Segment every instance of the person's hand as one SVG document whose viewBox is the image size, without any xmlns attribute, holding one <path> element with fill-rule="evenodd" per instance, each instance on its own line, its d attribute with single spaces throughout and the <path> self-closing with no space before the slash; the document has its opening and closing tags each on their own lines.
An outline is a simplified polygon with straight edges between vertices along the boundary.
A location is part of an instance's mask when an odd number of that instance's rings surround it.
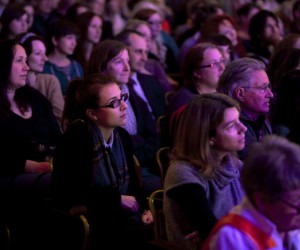
<svg viewBox="0 0 300 250">
<path fill-rule="evenodd" d="M 121 195 L 121 207 L 132 212 L 138 212 L 139 207 L 138 202 L 137 202 L 135 197 L 126 195 Z"/>
<path fill-rule="evenodd" d="M 25 169 L 25 173 L 40 173 L 51 172 L 51 168 L 49 162 L 38 162 L 30 160 L 26 160 Z"/>
<path fill-rule="evenodd" d="M 149 224 L 153 222 L 153 218 L 152 214 L 150 210 L 145 210 L 145 212 L 143 213 L 141 218 L 143 223 L 145 224 Z"/>
</svg>

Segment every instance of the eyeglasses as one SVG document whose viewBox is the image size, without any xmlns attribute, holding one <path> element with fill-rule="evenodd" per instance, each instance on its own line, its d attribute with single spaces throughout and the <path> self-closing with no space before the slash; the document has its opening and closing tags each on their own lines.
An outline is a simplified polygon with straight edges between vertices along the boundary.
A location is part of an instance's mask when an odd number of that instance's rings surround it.
<svg viewBox="0 0 300 250">
<path fill-rule="evenodd" d="M 241 88 L 256 89 L 258 90 L 262 93 L 266 93 L 266 92 L 269 88 L 270 92 L 272 90 L 272 86 L 271 83 L 269 83 L 265 85 L 260 87 L 243 87 Z"/>
<path fill-rule="evenodd" d="M 154 25 L 158 26 L 162 24 L 162 21 L 148 21 L 149 26 L 150 25 Z"/>
<path fill-rule="evenodd" d="M 127 93 L 123 93 L 122 95 L 121 93 L 121 98 L 119 99 L 114 100 L 107 105 L 101 106 L 96 107 L 98 108 L 117 108 L 121 105 L 121 101 L 126 102 L 128 100 L 129 96 L 129 94 Z"/>
<path fill-rule="evenodd" d="M 202 65 L 198 68 L 213 68 L 220 69 L 222 65 L 224 68 L 225 64 L 225 60 L 221 60 L 220 62 L 213 62 L 209 64 L 205 65 Z"/>
<path fill-rule="evenodd" d="M 290 207 L 298 211 L 297 212 L 299 215 L 300 213 L 300 206 L 297 206 L 284 199 L 280 199 L 281 202 Z"/>
</svg>

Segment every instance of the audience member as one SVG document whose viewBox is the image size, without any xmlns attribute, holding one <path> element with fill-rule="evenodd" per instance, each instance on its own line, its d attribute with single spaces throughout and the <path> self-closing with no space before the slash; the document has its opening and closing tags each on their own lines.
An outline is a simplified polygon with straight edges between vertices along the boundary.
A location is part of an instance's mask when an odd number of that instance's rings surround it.
<svg viewBox="0 0 300 250">
<path fill-rule="evenodd" d="M 260 10 L 260 8 L 257 4 L 253 2 L 249 2 L 241 6 L 240 7 L 236 12 L 238 28 L 238 32 L 237 33 L 238 37 L 245 48 L 247 50 L 249 50 L 250 46 L 249 26 L 250 21 L 253 16 Z"/>
<path fill-rule="evenodd" d="M 184 84 L 177 92 L 171 100 L 167 108 L 167 114 L 171 116 L 171 114 L 183 105 L 187 103 L 194 95 L 205 93 L 209 93 L 216 92 L 216 90 L 219 78 L 223 71 L 225 67 L 222 55 L 216 46 L 210 43 L 200 43 L 190 49 L 187 54 L 183 62 L 182 69 Z"/>
<path fill-rule="evenodd" d="M 219 80 L 219 84 L 218 88 L 219 92 L 226 94 L 237 100 L 240 104 L 241 108 L 241 114 L 240 118 L 243 124 L 247 127 L 245 147 L 243 150 L 238 151 L 240 159 L 244 160 L 244 159 L 248 153 L 249 144 L 250 146 L 253 142 L 260 141 L 266 135 L 272 133 L 271 125 L 269 121 L 268 114 L 270 107 L 270 101 L 273 97 L 273 95 L 270 82 L 266 72 L 264 63 L 259 60 L 245 57 L 243 58 L 237 59 L 227 65 Z"/>
<path fill-rule="evenodd" d="M 90 11 L 90 10 L 87 4 L 82 2 L 76 2 L 69 7 L 67 12 L 65 16 L 67 19 L 74 23 L 77 23 L 75 22 L 79 19 L 77 17 L 85 12 Z"/>
<path fill-rule="evenodd" d="M 65 107 L 63 117 L 66 130 L 56 151 L 53 160 L 52 188 L 54 200 L 60 208 L 69 210 L 73 207 L 86 207 L 86 215 L 91 227 L 90 249 L 98 249 L 104 246 L 114 249 L 124 247 L 143 249 L 142 245 L 148 236 L 142 233 L 148 232 L 152 240 L 152 227 L 146 228 L 153 220 L 150 210 L 147 210 L 147 200 L 140 187 L 133 161 L 133 151 L 129 134 L 122 127 L 126 122 L 126 114 L 128 94 L 121 91 L 115 79 L 105 75 L 95 74 L 71 81 L 67 91 Z"/>
<path fill-rule="evenodd" d="M 50 158 L 52 157 L 53 151 L 59 139 L 61 134 L 59 126 L 52 111 L 51 103 L 37 90 L 26 84 L 27 76 L 29 68 L 26 62 L 27 56 L 24 48 L 13 40 L 2 40 L 0 43 L 0 88 L 2 97 L 0 100 L 0 130 L 2 154 L 1 159 L 2 166 L 0 173 L 1 177 L 7 177 L 25 173 L 35 173 L 50 172 L 51 170 L 49 163 Z"/>
<path fill-rule="evenodd" d="M 134 153 L 138 160 L 142 168 L 142 176 L 143 186 L 149 196 L 151 192 L 161 188 L 161 182 L 158 176 L 158 169 L 156 166 L 156 153 L 159 148 L 160 144 L 159 136 L 153 119 L 149 111 L 146 103 L 134 92 L 129 83 L 130 71 L 130 60 L 128 48 L 124 43 L 114 40 L 106 40 L 100 42 L 93 50 L 92 55 L 89 61 L 87 69 L 87 74 L 100 73 L 104 73 L 115 78 L 117 82 L 120 86 L 122 91 L 130 94 L 128 105 L 126 112 L 127 116 L 127 121 L 124 127 L 130 135 L 132 140 Z"/>
<path fill-rule="evenodd" d="M 152 37 L 149 50 L 149 57 L 158 60 L 165 68 L 167 73 L 174 73 L 178 72 L 179 66 L 178 61 L 178 57 L 179 49 L 172 36 L 162 29 L 162 18 L 161 14 L 158 10 L 145 8 L 138 11 L 133 17 L 133 18 L 142 20 L 148 22 L 151 30 Z"/>
<path fill-rule="evenodd" d="M 300 147 L 281 137 L 273 135 L 265 137 L 261 143 L 256 143 L 250 151 L 242 170 L 241 177 L 246 196 L 241 204 L 233 208 L 228 215 L 224 217 L 216 224 L 202 249 L 204 250 L 213 249 L 219 250 L 236 249 L 284 249 L 289 250 L 296 249 L 300 249 L 300 223 L 299 206 L 300 184 Z"/>
<path fill-rule="evenodd" d="M 21 5 L 17 4 L 8 4 L 3 11 L 1 16 L 0 17 L 0 22 L 2 26 L 2 28 L 0 31 L 0 39 L 12 39 L 16 37 L 16 36 L 20 34 L 28 31 L 28 16 L 26 12 Z"/>
<path fill-rule="evenodd" d="M 300 144 L 300 137 L 298 136 L 299 132 L 299 118 L 300 90 L 299 86 L 300 74 L 300 69 L 296 69 L 288 72 L 282 77 L 278 87 L 278 92 L 275 104 L 274 105 L 274 111 L 272 115 L 272 122 L 273 132 L 278 135 L 282 136 L 287 137 L 293 141 Z"/>
<path fill-rule="evenodd" d="M 166 92 L 176 88 L 178 84 L 178 82 L 177 82 L 167 74 L 165 69 L 160 62 L 152 58 L 147 57 L 147 59 L 144 66 L 144 69 L 141 69 L 141 73 L 154 75 L 159 81 L 165 91 Z M 145 21 L 137 19 L 129 19 L 124 29 L 125 30 L 134 30 L 138 32 L 145 38 L 147 43 L 148 53 L 151 45 L 151 30 L 149 24 Z"/>
<path fill-rule="evenodd" d="M 82 77 L 84 74 L 82 66 L 76 60 L 71 57 L 73 54 L 77 44 L 77 40 L 79 35 L 79 31 L 77 26 L 71 22 L 66 20 L 61 19 L 56 21 L 51 27 L 50 31 L 53 48 L 48 55 L 48 61 L 46 61 L 43 72 L 54 75 L 58 78 L 61 88 L 63 95 L 65 95 L 66 91 L 69 81 L 73 79 L 78 77 Z"/>
<path fill-rule="evenodd" d="M 148 58 L 148 49 L 146 39 L 142 35 L 137 32 L 133 30 L 125 30 L 118 35 L 116 39 L 122 42 L 127 45 L 130 55 L 130 59 L 131 73 L 130 80 L 133 86 L 133 90 L 147 105 L 150 113 L 152 114 L 155 121 L 157 120 L 159 116 L 164 115 L 166 111 L 165 94 L 164 90 L 157 79 L 153 76 L 148 74 L 143 74 L 143 69 L 145 68 L 145 64 Z"/>
<path fill-rule="evenodd" d="M 281 35 L 279 31 L 279 25 L 277 17 L 273 12 L 266 10 L 261 10 L 253 16 L 250 21 L 249 27 L 250 43 L 250 47 L 248 51 L 249 52 L 247 56 L 263 61 L 267 65 L 268 65 L 270 57 L 273 51 L 275 46 L 281 41 L 283 37 Z"/>
<path fill-rule="evenodd" d="M 52 106 L 53 112 L 60 125 L 61 123 L 61 119 L 64 106 L 64 99 L 58 79 L 54 75 L 48 74 L 40 74 L 43 70 L 45 62 L 47 61 L 46 50 L 46 45 L 44 39 L 38 36 L 33 33 L 25 33 L 20 35 L 16 38 L 19 43 L 23 46 L 27 55 L 27 62 L 30 69 L 29 69 L 27 77 L 27 84 L 40 91 L 44 95 L 45 95 L 50 102 Z"/>
<path fill-rule="evenodd" d="M 275 46 L 275 47 L 272 53 L 272 55 L 276 53 L 280 50 L 282 49 L 291 48 L 296 48 L 300 49 L 300 34 L 298 33 L 292 33 L 287 35 Z"/>
<path fill-rule="evenodd" d="M 215 15 L 210 17 L 205 20 L 201 28 L 201 32 L 200 41 L 205 40 L 210 36 L 215 33 L 221 34 L 226 36 L 231 41 L 233 48 L 233 59 L 235 59 L 243 57 L 246 55 L 246 51 L 244 47 L 239 39 L 238 34 L 237 36 L 238 27 L 235 21 L 232 16 L 225 14 L 221 15 Z"/>
<path fill-rule="evenodd" d="M 83 68 L 85 72 L 86 70 L 87 64 L 90 57 L 93 49 L 95 45 L 97 45 L 100 41 L 102 33 L 102 26 L 103 22 L 101 17 L 98 15 L 90 11 L 87 11 L 77 16 L 76 21 L 76 23 L 80 31 L 80 35 L 78 41 L 78 43 L 75 49 L 74 55 L 76 59 L 81 65 Z"/>
<path fill-rule="evenodd" d="M 0 16 L 1 16 L 4 9 L 9 2 L 11 0 L 0 0 Z"/>
<path fill-rule="evenodd" d="M 235 151 L 243 149 L 245 142 L 245 135 L 246 127 L 239 121 L 239 104 L 231 98 L 223 94 L 217 93 L 209 93 L 194 97 L 187 105 L 179 122 L 178 129 L 175 138 L 174 146 L 172 150 L 172 161 L 167 171 L 164 184 L 165 195 L 164 196 L 164 210 L 168 240 L 178 245 L 187 249 L 199 249 L 203 242 L 218 219 L 219 219 L 229 212 L 232 207 L 240 203 L 244 194 L 239 178 L 242 163 L 235 155 Z"/>
</svg>

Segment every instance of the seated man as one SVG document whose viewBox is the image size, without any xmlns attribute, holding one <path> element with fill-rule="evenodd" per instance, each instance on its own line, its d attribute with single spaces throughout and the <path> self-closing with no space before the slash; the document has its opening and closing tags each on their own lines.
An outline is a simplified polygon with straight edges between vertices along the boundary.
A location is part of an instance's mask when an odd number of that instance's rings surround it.
<svg viewBox="0 0 300 250">
<path fill-rule="evenodd" d="M 296 249 L 300 250 L 300 167 L 300 147 L 284 138 L 273 135 L 269 135 L 264 138 L 261 143 L 255 143 L 250 150 L 243 167 L 241 175 L 244 188 L 246 193 L 246 197 L 241 204 L 233 208 L 229 214 L 221 219 L 215 226 L 208 237 L 202 250 L 225 249 L 241 249 L 245 250 L 264 249 L 283 249 L 287 250 Z"/>
<path fill-rule="evenodd" d="M 272 134 L 271 126 L 267 114 L 269 111 L 270 103 L 270 99 L 273 98 L 273 94 L 271 90 L 271 85 L 263 63 L 258 60 L 247 58 L 240 58 L 229 63 L 219 79 L 219 92 L 226 94 L 240 102 L 241 112 L 240 120 L 247 128 L 245 136 L 245 148 L 238 152 L 240 159 L 243 161 L 247 154 L 249 145 L 250 145 L 254 142 L 260 141 L 266 134 Z"/>
</svg>

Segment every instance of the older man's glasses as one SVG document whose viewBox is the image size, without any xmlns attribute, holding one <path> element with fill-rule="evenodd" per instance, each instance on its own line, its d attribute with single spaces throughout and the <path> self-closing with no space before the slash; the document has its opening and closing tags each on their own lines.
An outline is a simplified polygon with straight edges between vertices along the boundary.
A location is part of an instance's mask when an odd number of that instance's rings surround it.
<svg viewBox="0 0 300 250">
<path fill-rule="evenodd" d="M 241 88 L 256 89 L 260 92 L 262 93 L 266 93 L 269 88 L 270 92 L 272 89 L 272 87 L 271 83 L 269 83 L 263 86 L 257 87 L 243 87 Z"/>
<path fill-rule="evenodd" d="M 296 210 L 299 215 L 300 213 L 300 206 L 298 205 L 293 204 L 285 199 L 280 199 L 281 202 L 290 207 Z"/>
<path fill-rule="evenodd" d="M 220 62 L 213 62 L 209 64 L 205 65 L 201 65 L 200 68 L 213 68 L 220 69 L 220 68 L 225 66 L 225 60 L 221 60 Z"/>
<path fill-rule="evenodd" d="M 122 95 L 121 93 L 121 97 L 122 98 L 111 101 L 108 105 L 101 106 L 98 106 L 98 108 L 117 108 L 121 105 L 121 101 L 125 102 L 127 101 L 129 97 L 128 93 L 123 93 Z"/>
</svg>

